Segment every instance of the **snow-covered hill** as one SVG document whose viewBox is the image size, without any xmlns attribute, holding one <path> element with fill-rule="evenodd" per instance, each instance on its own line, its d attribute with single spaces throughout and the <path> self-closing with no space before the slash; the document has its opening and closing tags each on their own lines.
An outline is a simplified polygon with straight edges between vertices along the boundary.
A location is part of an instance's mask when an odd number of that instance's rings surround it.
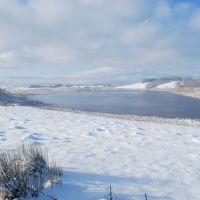
<svg viewBox="0 0 200 200">
<path fill-rule="evenodd" d="M 144 82 L 138 83 L 127 85 L 119 86 L 115 87 L 115 89 L 119 89 L 132 90 L 141 90 L 154 89 L 167 90 L 174 89 L 178 88 L 179 82 L 180 81 L 165 81 L 164 83 L 161 81 L 154 81 L 152 82 Z"/>
<path fill-rule="evenodd" d="M 171 81 L 163 84 L 159 84 L 158 86 L 155 87 L 158 89 L 176 89 L 178 86 L 178 81 Z"/>
<path fill-rule="evenodd" d="M 199 172 L 200 160 L 200 127 L 196 126 L 188 126 L 136 121 L 100 116 L 96 116 L 83 113 L 74 113 L 40 109 L 28 107 L 12 106 L 0 106 L 0 149 L 12 148 L 17 144 L 22 141 L 36 142 L 42 144 L 49 149 L 50 157 L 63 167 L 64 171 L 64 177 L 62 186 L 58 186 L 46 192 L 60 200 L 97 200 L 103 198 L 109 188 L 110 183 L 113 187 L 113 191 L 117 196 L 119 200 L 144 200 L 144 193 L 147 193 L 148 199 L 153 200 L 199 200 L 200 192 L 199 188 L 200 182 Z M 48 199 L 50 198 L 41 196 L 39 199 Z"/>
<path fill-rule="evenodd" d="M 116 89 L 120 89 L 135 90 L 143 90 L 147 89 L 147 87 L 149 83 L 147 82 L 143 83 L 137 83 L 128 85 L 118 86 L 114 88 Z"/>
</svg>

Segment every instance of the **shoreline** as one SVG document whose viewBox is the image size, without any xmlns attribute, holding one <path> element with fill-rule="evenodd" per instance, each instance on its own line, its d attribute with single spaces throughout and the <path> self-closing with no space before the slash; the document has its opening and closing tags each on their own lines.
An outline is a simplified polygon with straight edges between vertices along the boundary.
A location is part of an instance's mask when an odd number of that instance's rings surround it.
<svg viewBox="0 0 200 200">
<path fill-rule="evenodd" d="M 167 92 L 179 95 L 186 97 L 189 97 L 195 99 L 200 100 L 200 88 L 196 88 L 190 89 L 191 88 L 177 89 L 156 89 L 152 88 L 154 89 L 113 89 L 116 90 L 128 91 L 131 92 L 129 91 L 138 92 L 146 92 L 150 91 L 157 92 Z"/>
<path fill-rule="evenodd" d="M 28 105 L 22 105 L 22 107 L 27 107 L 40 109 L 44 110 L 48 110 L 60 112 L 66 112 L 75 114 L 86 115 L 97 117 L 102 117 L 114 119 L 124 120 L 135 121 L 152 123 L 165 124 L 171 124 L 185 126 L 199 126 L 200 128 L 200 119 L 180 118 L 168 118 L 153 116 L 149 116 L 131 115 L 107 113 L 99 112 L 86 111 L 75 109 L 63 108 L 58 106 L 44 105 L 32 105 L 34 106 Z M 17 106 L 15 105 L 7 105 L 10 106 Z"/>
<path fill-rule="evenodd" d="M 189 97 L 195 99 L 200 100 L 200 88 L 192 88 L 194 89 L 186 88 L 180 88 L 176 89 L 167 90 L 155 89 L 149 89 L 146 91 L 164 92 L 168 92 L 179 95 L 186 97 Z"/>
<path fill-rule="evenodd" d="M 103 91 L 123 91 L 144 92 L 148 91 L 161 92 L 169 92 L 175 94 L 200 100 L 200 88 L 185 88 L 167 89 L 157 89 L 153 88 L 147 89 L 117 89 L 113 87 L 109 88 L 90 88 L 89 91 L 94 91 L 98 90 Z M 47 88 L 38 88 L 31 89 L 29 88 L 21 89 L 12 89 L 7 91 L 13 95 L 25 96 L 29 95 L 33 95 L 48 94 L 59 93 L 75 91 L 88 91 L 88 89 L 80 88 Z"/>
<path fill-rule="evenodd" d="M 180 90 L 175 91 L 174 93 L 180 95 L 188 97 L 195 99 L 200 100 L 200 87 L 199 89 L 195 89 L 191 91 L 190 89 L 189 92 L 186 88 L 184 91 Z"/>
</svg>

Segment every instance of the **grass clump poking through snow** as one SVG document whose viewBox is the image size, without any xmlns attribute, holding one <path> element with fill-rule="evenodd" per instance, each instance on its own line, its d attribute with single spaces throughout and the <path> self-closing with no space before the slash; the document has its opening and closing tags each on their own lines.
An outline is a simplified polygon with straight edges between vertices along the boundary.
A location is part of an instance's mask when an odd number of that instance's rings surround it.
<svg viewBox="0 0 200 200">
<path fill-rule="evenodd" d="M 21 197 L 25 197 L 32 196 L 36 197 L 40 194 L 42 189 L 48 184 L 48 186 L 52 186 L 54 182 L 58 183 L 61 179 L 62 175 L 62 170 L 54 164 L 51 164 L 48 160 L 48 152 L 38 144 L 25 144 L 25 143 L 18 146 L 17 150 L 4 150 L 0 152 L 0 199 L 7 199 L 9 200 Z"/>
</svg>

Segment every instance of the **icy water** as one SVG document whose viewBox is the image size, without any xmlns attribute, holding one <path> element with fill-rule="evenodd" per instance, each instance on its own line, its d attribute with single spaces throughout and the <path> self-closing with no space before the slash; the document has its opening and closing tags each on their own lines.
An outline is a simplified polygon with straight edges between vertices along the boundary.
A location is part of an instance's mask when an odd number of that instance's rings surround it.
<svg viewBox="0 0 200 200">
<path fill-rule="evenodd" d="M 172 118 L 176 117 L 183 118 L 196 118 L 200 119 L 200 100 L 190 98 L 174 94 L 167 92 L 139 91 L 136 92 L 122 91 L 74 91 L 73 92 L 59 93 L 52 94 L 34 95 L 29 95 L 28 99 L 42 101 L 42 102 L 62 107 L 81 110 L 86 111 L 99 112 L 121 114 L 151 116 L 168 117 Z"/>
</svg>

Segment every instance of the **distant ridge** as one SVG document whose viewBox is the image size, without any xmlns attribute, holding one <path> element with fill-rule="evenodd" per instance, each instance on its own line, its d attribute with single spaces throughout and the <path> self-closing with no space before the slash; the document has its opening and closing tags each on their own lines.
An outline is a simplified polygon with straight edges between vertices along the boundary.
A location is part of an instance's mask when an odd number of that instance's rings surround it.
<svg viewBox="0 0 200 200">
<path fill-rule="evenodd" d="M 11 105 L 15 104 L 20 105 L 25 105 L 36 106 L 47 105 L 43 103 L 38 101 L 31 101 L 29 100 L 25 97 L 18 96 L 12 95 L 5 90 L 0 88 L 0 105 Z"/>
<path fill-rule="evenodd" d="M 145 79 L 141 82 L 132 84 L 119 86 L 115 87 L 115 89 L 122 89 L 135 90 L 135 89 L 139 90 L 156 89 L 165 90 L 170 89 L 172 90 L 180 88 L 196 88 L 200 87 L 200 80 L 198 79 L 192 79 L 174 78 L 163 78 L 155 79 L 151 78 L 153 79 Z"/>
<path fill-rule="evenodd" d="M 11 95 L 4 90 L 5 89 L 0 89 L 0 104 L 14 103 L 16 99 Z"/>
</svg>

